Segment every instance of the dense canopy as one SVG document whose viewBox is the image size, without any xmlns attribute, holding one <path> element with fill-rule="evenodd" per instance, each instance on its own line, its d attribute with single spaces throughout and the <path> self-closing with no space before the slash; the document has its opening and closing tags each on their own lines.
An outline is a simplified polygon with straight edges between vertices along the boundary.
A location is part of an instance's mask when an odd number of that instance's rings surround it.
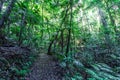
<svg viewBox="0 0 120 80">
<path fill-rule="evenodd" d="M 120 22 L 120 0 L 0 0 L 0 80 L 46 80 L 48 79 L 42 78 L 37 78 L 33 79 L 27 76 L 31 71 L 31 67 L 35 67 L 37 69 L 41 69 L 45 70 L 49 72 L 49 69 L 54 69 L 52 68 L 45 68 L 44 67 L 37 68 L 31 64 L 41 64 L 41 66 L 44 62 L 46 66 L 50 65 L 50 64 L 54 67 L 54 60 L 57 66 L 58 64 L 60 70 L 62 71 L 57 74 L 62 73 L 61 80 L 120 80 Z M 44 58 L 40 58 L 41 54 L 44 54 Z M 55 69 L 53 73 L 57 73 Z M 59 80 L 56 77 L 55 80 Z M 53 60 L 51 62 L 51 57 Z M 52 78 L 48 80 L 53 80 Z M 39 74 L 45 73 L 43 72 Z M 49 76 L 49 74 L 45 76 Z"/>
</svg>

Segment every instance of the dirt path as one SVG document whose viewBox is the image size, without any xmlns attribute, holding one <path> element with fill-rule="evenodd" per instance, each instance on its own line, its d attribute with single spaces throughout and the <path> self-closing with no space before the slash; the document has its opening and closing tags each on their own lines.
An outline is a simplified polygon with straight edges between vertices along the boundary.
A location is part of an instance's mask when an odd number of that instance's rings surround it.
<svg viewBox="0 0 120 80">
<path fill-rule="evenodd" d="M 53 61 L 53 57 L 46 54 L 40 54 L 38 59 L 33 66 L 30 73 L 28 75 L 26 79 L 27 80 L 63 80 L 61 74 L 61 70 L 63 70 L 59 67 L 57 62 L 55 61 Z"/>
</svg>

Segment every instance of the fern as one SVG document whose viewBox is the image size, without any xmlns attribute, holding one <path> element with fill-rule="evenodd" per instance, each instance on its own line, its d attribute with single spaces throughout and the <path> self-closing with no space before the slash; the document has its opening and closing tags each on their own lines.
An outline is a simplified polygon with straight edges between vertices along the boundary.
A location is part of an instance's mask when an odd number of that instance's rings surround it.
<svg viewBox="0 0 120 80">
<path fill-rule="evenodd" d="M 92 71 L 91 70 L 92 74 L 91 72 L 92 76 L 93 77 L 97 79 L 99 78 L 97 77 L 96 76 L 96 75 L 100 77 L 101 79 L 99 80 L 103 79 L 110 80 L 119 80 L 120 77 L 119 76 L 118 77 L 116 73 L 115 75 L 115 73 L 111 67 L 110 68 L 107 64 L 101 63 L 96 64 L 90 65 L 94 68 L 92 69 L 96 71 L 94 71 L 95 72 L 97 73 L 92 73 L 94 72 Z M 90 70 L 89 72 L 90 74 Z"/>
<path fill-rule="evenodd" d="M 101 78 L 100 79 L 99 75 L 96 75 L 98 74 L 94 71 L 90 69 L 86 69 L 86 72 L 93 78 L 100 80 Z"/>
</svg>

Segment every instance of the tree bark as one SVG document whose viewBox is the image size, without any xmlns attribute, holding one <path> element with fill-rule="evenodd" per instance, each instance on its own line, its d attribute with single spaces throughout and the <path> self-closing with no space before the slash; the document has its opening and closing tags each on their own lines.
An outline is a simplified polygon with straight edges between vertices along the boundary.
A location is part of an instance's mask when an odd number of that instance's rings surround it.
<svg viewBox="0 0 120 80">
<path fill-rule="evenodd" d="M 49 45 L 47 54 L 49 55 L 53 55 L 51 53 L 51 49 L 54 42 L 57 38 L 59 33 L 59 30 L 56 35 L 55 34 L 55 38 L 53 35 L 54 39 L 50 42 L 50 45 Z"/>
<path fill-rule="evenodd" d="M 68 37 L 67 44 L 66 53 L 66 57 L 68 55 L 70 48 L 70 43 L 71 37 L 71 33 L 72 21 L 72 2 L 74 1 L 70 0 L 70 9 L 71 13 L 70 16 L 70 26 L 68 30 Z"/>
<path fill-rule="evenodd" d="M 7 21 L 10 14 L 14 5 L 17 0 L 11 0 L 11 1 L 8 6 L 6 10 L 2 16 L 2 18 L 0 20 L 0 29 L 4 27 L 4 23 Z"/>
<path fill-rule="evenodd" d="M 108 13 L 110 20 L 111 24 L 114 28 L 114 31 L 117 32 L 115 23 L 115 19 L 114 21 L 112 14 L 111 16 L 111 12 L 107 1 L 105 1 L 106 5 L 106 8 L 108 9 L 106 9 Z"/>
<path fill-rule="evenodd" d="M 22 17 L 20 26 L 19 39 L 18 45 L 21 46 L 22 42 L 22 35 L 24 28 L 26 24 L 25 23 L 25 18 L 26 12 L 24 12 L 23 14 L 22 12 Z"/>
<path fill-rule="evenodd" d="M 118 34 L 117 27 L 116 26 L 114 17 L 112 16 L 112 12 L 109 10 L 112 8 L 109 8 L 109 4 L 108 1 L 105 1 L 106 6 L 106 10 L 107 10 L 110 21 L 112 26 L 114 30 L 115 38 L 115 43 L 116 45 L 118 41 L 117 34 Z M 114 14 L 115 16 L 115 12 L 114 10 Z M 110 1 L 111 1 L 112 0 L 110 0 Z"/>
<path fill-rule="evenodd" d="M 51 48 L 54 42 L 57 38 L 59 34 L 59 32 L 62 30 L 58 30 L 56 35 L 52 37 L 54 37 L 54 38 L 50 43 L 50 45 L 49 45 L 47 54 L 50 55 L 51 55 Z M 61 29 L 65 20 L 66 20 L 67 14 L 69 10 L 68 5 L 66 11 L 65 15 L 62 20 L 60 25 Z"/>
<path fill-rule="evenodd" d="M 0 0 L 0 13 L 1 13 L 3 5 L 3 0 Z"/>
<path fill-rule="evenodd" d="M 98 8 L 101 21 L 102 25 L 103 25 L 105 37 L 105 41 L 108 47 L 110 48 L 112 46 L 109 44 L 112 44 L 110 37 L 110 35 L 107 22 L 105 18 L 105 16 L 101 9 L 99 8 Z"/>
<path fill-rule="evenodd" d="M 61 30 L 61 51 L 63 54 L 64 42 L 64 30 Z"/>
</svg>

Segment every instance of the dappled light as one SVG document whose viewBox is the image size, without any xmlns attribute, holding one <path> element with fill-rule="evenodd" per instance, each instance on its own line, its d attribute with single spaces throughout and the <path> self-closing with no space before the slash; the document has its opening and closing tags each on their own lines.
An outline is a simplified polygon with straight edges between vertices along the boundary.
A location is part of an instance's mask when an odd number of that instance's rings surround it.
<svg viewBox="0 0 120 80">
<path fill-rule="evenodd" d="M 0 0 L 0 80 L 120 80 L 120 0 Z"/>
</svg>

